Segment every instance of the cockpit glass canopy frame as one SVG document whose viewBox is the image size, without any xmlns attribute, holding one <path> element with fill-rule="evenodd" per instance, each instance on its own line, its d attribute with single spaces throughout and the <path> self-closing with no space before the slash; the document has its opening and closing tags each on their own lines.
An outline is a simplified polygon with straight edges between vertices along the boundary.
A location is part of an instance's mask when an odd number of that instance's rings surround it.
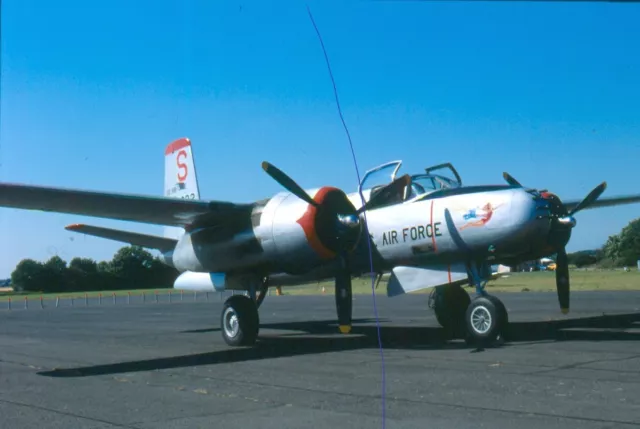
<svg viewBox="0 0 640 429">
<path fill-rule="evenodd" d="M 426 168 L 426 173 L 415 174 L 410 176 L 412 180 L 409 187 L 405 189 L 403 195 L 399 195 L 390 197 L 388 202 L 382 202 L 381 206 L 393 205 L 401 203 L 418 201 L 426 197 L 433 192 L 444 189 L 457 188 L 461 186 L 460 176 L 455 169 L 450 163 L 445 163 Z M 387 185 L 397 178 L 397 174 L 402 164 L 402 160 L 397 160 L 385 163 L 367 171 L 359 184 L 358 193 L 368 200 L 363 194 L 363 190 L 370 190 L 369 196 L 383 186 Z M 438 174 L 432 172 L 441 169 L 447 169 L 451 171 L 455 177 L 455 179 Z M 381 178 L 383 183 L 378 183 Z"/>
</svg>

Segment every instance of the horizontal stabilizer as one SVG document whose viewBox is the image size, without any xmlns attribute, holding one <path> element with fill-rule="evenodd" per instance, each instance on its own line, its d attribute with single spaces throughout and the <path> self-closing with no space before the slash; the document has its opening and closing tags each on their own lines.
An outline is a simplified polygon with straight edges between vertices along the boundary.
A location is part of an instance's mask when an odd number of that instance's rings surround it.
<svg viewBox="0 0 640 429">
<path fill-rule="evenodd" d="M 132 245 L 159 250 L 165 252 L 173 250 L 177 242 L 176 240 L 164 237 L 126 231 L 107 228 L 81 224 L 72 224 L 64 228 L 67 230 L 80 233 L 118 241 L 128 243 Z"/>
<path fill-rule="evenodd" d="M 387 284 L 387 296 L 391 297 L 424 289 L 450 284 L 460 284 L 468 281 L 468 276 L 465 264 L 460 263 L 458 264 L 432 266 L 425 268 L 405 266 L 397 266 L 392 269 L 392 273 Z"/>
<path fill-rule="evenodd" d="M 237 204 L 226 202 L 182 199 L 167 197 L 157 197 L 129 194 L 111 193 L 6 183 L 0 183 L 0 207 L 5 207 L 82 215 L 115 219 L 118 220 L 184 227 L 205 222 L 209 224 L 218 224 L 251 212 L 253 206 L 249 204 Z"/>
</svg>

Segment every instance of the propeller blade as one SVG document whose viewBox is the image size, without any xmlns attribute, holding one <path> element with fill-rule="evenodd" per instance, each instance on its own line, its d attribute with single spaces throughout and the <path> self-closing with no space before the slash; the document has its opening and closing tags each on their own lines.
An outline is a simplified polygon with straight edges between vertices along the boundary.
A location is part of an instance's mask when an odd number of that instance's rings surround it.
<svg viewBox="0 0 640 429">
<path fill-rule="evenodd" d="M 396 179 L 392 182 L 384 186 L 380 191 L 370 198 L 368 202 L 355 212 L 359 215 L 370 207 L 378 205 L 381 202 L 390 198 L 393 194 L 402 195 L 402 189 L 407 186 L 411 183 L 411 175 L 406 174 Z"/>
<path fill-rule="evenodd" d="M 589 193 L 569 214 L 570 216 L 587 207 L 596 201 L 602 193 L 603 193 L 607 186 L 606 182 L 602 182 Z"/>
<path fill-rule="evenodd" d="M 263 170 L 282 186 L 290 192 L 311 205 L 315 207 L 319 206 L 299 185 L 283 172 L 276 167 L 269 163 L 265 161 L 261 163 Z"/>
<path fill-rule="evenodd" d="M 558 298 L 561 310 L 563 314 L 567 314 L 569 312 L 570 302 L 570 283 L 569 278 L 568 257 L 564 247 L 557 252 L 556 265 L 556 283 Z"/>
<path fill-rule="evenodd" d="M 346 334 L 351 331 L 352 319 L 352 284 L 348 257 L 346 253 L 342 253 L 340 256 L 340 267 L 338 272 L 335 277 L 335 297 L 339 328 L 341 333 Z"/>
<path fill-rule="evenodd" d="M 507 172 L 503 172 L 503 177 L 509 185 L 521 187 L 523 186 L 514 178 L 508 173 Z"/>
</svg>

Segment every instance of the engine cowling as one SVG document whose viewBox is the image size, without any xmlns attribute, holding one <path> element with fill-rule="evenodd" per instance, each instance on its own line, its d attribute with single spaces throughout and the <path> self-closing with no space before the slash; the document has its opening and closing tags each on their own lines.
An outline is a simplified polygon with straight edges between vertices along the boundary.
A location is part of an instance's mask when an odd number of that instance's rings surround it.
<svg viewBox="0 0 640 429">
<path fill-rule="evenodd" d="M 351 251 L 357 244 L 361 234 L 361 229 L 359 225 L 350 228 L 336 221 L 336 213 L 343 213 L 347 216 L 356 216 L 356 210 L 343 191 L 333 187 L 323 187 L 310 194 L 317 203 L 317 208 L 291 194 L 285 194 L 278 200 L 274 199 L 264 209 L 261 220 L 263 244 L 269 243 L 270 262 L 276 270 L 292 274 L 301 274 L 334 259 L 342 251 Z"/>
<path fill-rule="evenodd" d="M 209 272 L 219 272 L 250 271 L 267 273 L 282 272 L 292 274 L 301 274 L 334 259 L 340 252 L 352 250 L 356 246 L 362 231 L 354 206 L 343 191 L 332 187 L 323 187 L 309 193 L 318 204 L 314 206 L 289 193 L 281 193 L 256 206 L 252 214 L 245 219 L 232 219 L 227 224 L 201 228 L 184 233 L 173 252 L 165 257 L 168 263 L 180 271 Z"/>
</svg>

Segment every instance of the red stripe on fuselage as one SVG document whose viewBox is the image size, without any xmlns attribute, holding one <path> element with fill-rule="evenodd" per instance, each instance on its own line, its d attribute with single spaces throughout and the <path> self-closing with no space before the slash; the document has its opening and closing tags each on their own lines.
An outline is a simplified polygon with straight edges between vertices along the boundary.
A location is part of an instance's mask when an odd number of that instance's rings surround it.
<svg viewBox="0 0 640 429">
<path fill-rule="evenodd" d="M 433 210 L 434 202 L 432 199 L 431 203 L 430 212 L 430 222 L 432 233 L 432 243 L 434 252 L 437 252 L 437 246 L 435 237 L 435 233 L 433 233 L 434 229 L 433 214 Z"/>
</svg>

